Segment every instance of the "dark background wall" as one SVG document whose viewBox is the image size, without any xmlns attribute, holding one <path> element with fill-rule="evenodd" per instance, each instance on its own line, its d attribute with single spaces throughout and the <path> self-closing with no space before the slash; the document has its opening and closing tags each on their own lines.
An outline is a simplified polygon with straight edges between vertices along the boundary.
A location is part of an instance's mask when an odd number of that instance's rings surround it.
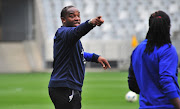
<svg viewBox="0 0 180 109">
<path fill-rule="evenodd" d="M 0 40 L 3 41 L 21 41 L 26 40 L 31 38 L 28 37 L 32 37 L 33 17 L 34 19 L 32 12 L 33 14 L 33 0 L 0 0 L 0 9 L 1 7 L 0 15 L 1 19 L 0 17 L 1 22 L 0 20 L 1 33 Z"/>
</svg>

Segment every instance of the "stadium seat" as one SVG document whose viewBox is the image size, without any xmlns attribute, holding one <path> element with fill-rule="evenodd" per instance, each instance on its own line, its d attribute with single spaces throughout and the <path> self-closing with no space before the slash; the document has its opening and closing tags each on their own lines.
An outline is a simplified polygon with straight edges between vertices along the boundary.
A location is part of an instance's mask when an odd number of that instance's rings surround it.
<svg viewBox="0 0 180 109">
<path fill-rule="evenodd" d="M 170 15 L 171 20 L 172 24 L 171 33 L 172 36 L 180 30 L 180 19 L 179 21 L 180 15 L 179 11 L 180 7 L 180 0 L 112 0 L 58 0 L 42 0 L 43 8 L 43 13 L 45 21 L 45 30 L 47 39 L 45 40 L 51 40 L 52 42 L 52 38 L 55 32 L 62 24 L 61 20 L 60 19 L 60 12 L 63 7 L 69 5 L 73 5 L 77 7 L 80 11 L 81 13 L 81 21 L 83 22 L 89 19 L 97 16 L 102 15 L 105 21 L 103 25 L 94 29 L 84 37 L 81 39 L 84 41 L 95 40 L 95 39 L 104 41 L 109 40 L 131 40 L 132 35 L 136 35 L 138 40 L 142 41 L 144 39 L 147 32 L 148 26 L 148 20 L 151 13 L 156 11 L 159 10 L 165 11 L 166 13 Z M 101 45 L 97 45 L 97 49 L 93 52 L 98 51 L 101 49 L 111 49 L 107 47 L 101 48 L 103 46 Z M 121 56 L 126 56 L 126 60 L 128 59 L 126 55 L 125 54 L 130 54 L 126 51 L 124 55 L 123 53 Z M 124 49 L 128 49 L 126 48 L 128 47 L 123 45 Z M 109 55 L 107 54 L 108 58 L 110 59 Z M 95 50 L 91 48 L 90 48 L 90 50 Z"/>
</svg>

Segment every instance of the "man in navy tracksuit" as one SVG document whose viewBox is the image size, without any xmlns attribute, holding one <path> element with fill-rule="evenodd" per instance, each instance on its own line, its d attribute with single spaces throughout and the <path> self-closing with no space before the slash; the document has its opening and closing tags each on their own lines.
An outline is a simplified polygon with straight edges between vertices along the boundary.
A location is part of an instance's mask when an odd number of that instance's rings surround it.
<svg viewBox="0 0 180 109">
<path fill-rule="evenodd" d="M 81 93 L 83 84 L 85 69 L 85 61 L 89 61 L 94 62 L 101 63 L 104 69 L 110 68 L 108 61 L 104 58 L 94 53 L 90 53 L 84 52 L 80 39 L 81 37 L 85 35 L 96 26 L 100 26 L 104 21 L 101 17 L 101 16 L 95 18 L 87 21 L 81 24 L 80 23 L 80 13 L 78 9 L 73 6 L 67 6 L 62 9 L 61 14 L 61 18 L 63 25 L 62 27 L 58 29 L 54 37 L 54 55 L 53 70 L 49 84 L 49 94 L 52 101 L 53 102 L 56 109 L 80 109 L 81 107 Z"/>
</svg>

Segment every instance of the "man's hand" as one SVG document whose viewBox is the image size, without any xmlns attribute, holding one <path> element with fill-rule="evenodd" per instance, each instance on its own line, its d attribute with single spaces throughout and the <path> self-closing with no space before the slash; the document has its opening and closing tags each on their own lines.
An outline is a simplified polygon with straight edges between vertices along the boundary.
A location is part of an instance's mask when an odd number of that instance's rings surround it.
<svg viewBox="0 0 180 109">
<path fill-rule="evenodd" d="M 178 98 L 174 98 L 170 100 L 173 105 L 174 105 L 175 109 L 180 109 L 180 99 Z"/>
<path fill-rule="evenodd" d="M 98 58 L 98 62 L 101 64 L 105 71 L 107 68 L 111 68 L 111 67 L 108 61 L 104 58 L 100 56 Z"/>
<path fill-rule="evenodd" d="M 102 16 L 98 16 L 98 17 L 91 19 L 90 23 L 95 26 L 98 25 L 96 26 L 100 26 L 104 23 L 104 19 L 103 21 Z"/>
</svg>

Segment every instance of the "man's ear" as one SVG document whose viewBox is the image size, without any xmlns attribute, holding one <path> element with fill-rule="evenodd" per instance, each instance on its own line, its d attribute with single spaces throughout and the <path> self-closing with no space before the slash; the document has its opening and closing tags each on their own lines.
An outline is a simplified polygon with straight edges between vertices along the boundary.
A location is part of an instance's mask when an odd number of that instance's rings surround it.
<svg viewBox="0 0 180 109">
<path fill-rule="evenodd" d="M 63 25 L 66 21 L 67 20 L 63 17 L 61 17 L 61 18 Z"/>
</svg>

